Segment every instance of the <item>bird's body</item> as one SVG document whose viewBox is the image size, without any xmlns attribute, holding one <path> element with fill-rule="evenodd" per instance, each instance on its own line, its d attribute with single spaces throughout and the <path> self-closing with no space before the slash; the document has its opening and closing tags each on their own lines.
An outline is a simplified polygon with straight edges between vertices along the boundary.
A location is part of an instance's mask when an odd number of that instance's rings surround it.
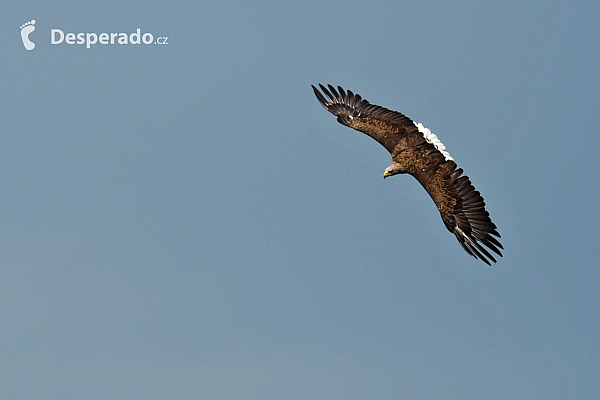
<svg viewBox="0 0 600 400">
<path fill-rule="evenodd" d="M 384 178 L 395 174 L 407 173 L 415 177 L 430 195 L 437 207 L 446 226 L 450 232 L 454 233 L 462 247 L 471 255 L 489 264 L 496 261 L 490 250 L 501 256 L 502 244 L 493 236 L 500 237 L 495 224 L 491 220 L 485 208 L 485 203 L 479 192 L 475 190 L 469 179 L 457 165 L 437 137 L 428 129 L 400 113 L 370 103 L 359 95 L 338 86 L 337 90 L 332 86 L 319 85 L 322 93 L 314 86 L 312 86 L 319 101 L 328 111 L 337 116 L 338 122 L 364 133 L 376 140 L 388 150 L 392 157 L 392 164 L 384 171 Z"/>
</svg>

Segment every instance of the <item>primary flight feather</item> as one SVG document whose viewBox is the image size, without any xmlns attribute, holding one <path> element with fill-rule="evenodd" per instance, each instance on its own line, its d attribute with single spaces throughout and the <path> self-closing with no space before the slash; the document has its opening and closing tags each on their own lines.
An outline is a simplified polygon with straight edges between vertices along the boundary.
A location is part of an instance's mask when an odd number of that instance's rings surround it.
<svg viewBox="0 0 600 400">
<path fill-rule="evenodd" d="M 388 150 L 392 157 L 392 164 L 384 170 L 384 178 L 401 173 L 407 173 L 415 177 L 427 191 L 435 203 L 448 230 L 454 234 L 466 252 L 490 265 L 490 261 L 497 262 L 492 252 L 502 257 L 502 246 L 498 239 L 500 235 L 485 208 L 484 198 L 475 189 L 470 180 L 456 164 L 436 135 L 419 123 L 416 123 L 401 113 L 369 103 L 359 95 L 339 87 L 319 85 L 321 91 L 311 84 L 318 100 L 326 109 L 337 117 L 338 122 L 364 133 L 376 140 Z"/>
</svg>

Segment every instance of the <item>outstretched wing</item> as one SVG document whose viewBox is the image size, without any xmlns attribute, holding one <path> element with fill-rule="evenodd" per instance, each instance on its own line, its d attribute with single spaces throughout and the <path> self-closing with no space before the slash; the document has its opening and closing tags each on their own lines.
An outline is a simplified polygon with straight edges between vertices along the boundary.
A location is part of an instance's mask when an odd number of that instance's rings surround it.
<svg viewBox="0 0 600 400">
<path fill-rule="evenodd" d="M 442 162 L 438 151 L 429 152 L 420 155 L 422 159 L 432 159 L 421 164 L 431 166 L 427 168 L 423 168 L 411 173 L 423 186 L 431 196 L 439 211 L 443 221 L 448 230 L 454 234 L 466 252 L 490 265 L 490 261 L 497 262 L 491 252 L 501 256 L 503 247 L 496 237 L 501 238 L 496 227 L 485 208 L 485 202 L 479 191 L 475 190 L 468 176 L 462 175 L 463 170 L 457 167 L 453 160 Z"/>
<path fill-rule="evenodd" d="M 413 121 L 401 113 L 379 106 L 370 103 L 359 95 L 348 90 L 347 92 L 339 85 L 337 91 L 332 85 L 328 85 L 329 90 L 323 85 L 319 84 L 323 94 L 313 85 L 311 85 L 317 98 L 324 108 L 336 116 L 340 123 L 367 134 L 376 140 L 392 153 L 401 140 L 415 141 L 412 145 L 416 145 L 424 141 Z"/>
</svg>

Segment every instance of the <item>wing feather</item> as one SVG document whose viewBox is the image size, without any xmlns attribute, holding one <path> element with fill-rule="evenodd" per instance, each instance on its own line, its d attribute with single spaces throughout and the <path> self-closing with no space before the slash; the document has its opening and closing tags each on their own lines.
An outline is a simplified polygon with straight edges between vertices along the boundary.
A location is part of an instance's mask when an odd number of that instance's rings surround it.
<svg viewBox="0 0 600 400">
<path fill-rule="evenodd" d="M 411 119 L 396 111 L 372 104 L 350 90 L 346 91 L 341 87 L 336 88 L 331 85 L 326 86 L 319 84 L 321 91 L 312 85 L 313 90 L 317 98 L 324 108 L 336 116 L 339 122 L 371 136 L 392 153 L 400 141 L 410 135 L 419 142 L 424 140 L 417 127 Z"/>
<path fill-rule="evenodd" d="M 485 202 L 479 191 L 475 189 L 467 175 L 462 175 L 463 170 L 456 167 L 455 162 L 451 161 L 443 164 L 438 164 L 433 170 L 426 174 L 413 174 L 429 193 L 436 204 L 445 225 L 450 232 L 454 233 L 460 244 L 468 253 L 490 265 L 490 261 L 496 263 L 496 259 L 492 252 L 501 257 L 503 247 L 497 239 L 501 237 L 485 208 Z"/>
</svg>

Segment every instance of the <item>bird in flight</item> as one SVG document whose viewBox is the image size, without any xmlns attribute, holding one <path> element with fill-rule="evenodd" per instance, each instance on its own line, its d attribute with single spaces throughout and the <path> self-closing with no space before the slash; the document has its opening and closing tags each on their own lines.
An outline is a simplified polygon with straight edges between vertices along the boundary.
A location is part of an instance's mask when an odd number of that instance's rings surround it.
<svg viewBox="0 0 600 400">
<path fill-rule="evenodd" d="M 342 87 L 325 86 L 319 83 L 320 90 L 311 84 L 317 98 L 324 108 L 336 116 L 338 122 L 366 134 L 376 140 L 390 152 L 392 159 L 391 165 L 384 170 L 383 178 L 399 174 L 408 173 L 417 179 L 429 194 L 438 208 L 446 228 L 455 235 L 459 243 L 467 253 L 489 265 L 496 260 L 492 252 L 501 257 L 503 247 L 497 238 L 501 237 L 485 208 L 485 202 L 479 191 L 475 190 L 470 180 L 457 165 L 437 136 L 420 123 L 416 123 L 401 113 L 371 103 L 349 90 L 345 91 Z"/>
</svg>

